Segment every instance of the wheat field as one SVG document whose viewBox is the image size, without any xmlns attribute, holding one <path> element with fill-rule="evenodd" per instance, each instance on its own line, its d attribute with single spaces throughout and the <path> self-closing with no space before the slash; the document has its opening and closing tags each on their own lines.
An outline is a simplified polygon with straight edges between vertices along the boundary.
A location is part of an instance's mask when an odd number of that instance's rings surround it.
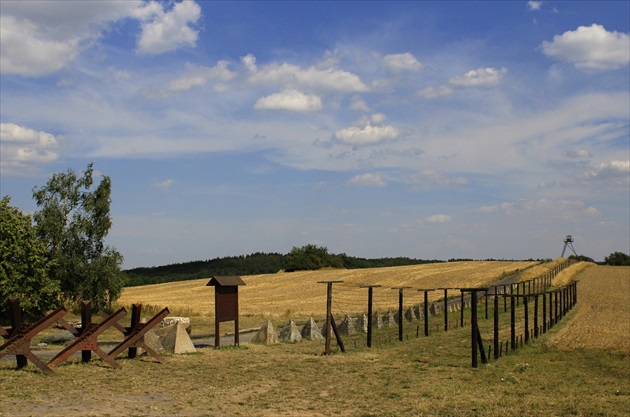
<svg viewBox="0 0 630 417">
<path fill-rule="evenodd" d="M 333 286 L 334 305 L 347 313 L 359 313 L 365 308 L 367 292 L 361 285 L 382 285 L 374 290 L 374 304 L 379 309 L 392 309 L 398 306 L 398 292 L 391 287 L 411 287 L 406 291 L 408 304 L 421 303 L 422 295 L 417 289 L 477 287 L 491 284 L 501 277 L 532 266 L 538 262 L 494 261 L 471 261 L 467 262 L 452 262 L 395 267 L 346 270 L 337 269 L 243 276 L 246 285 L 239 288 L 239 311 L 242 316 L 266 316 L 271 318 L 289 315 L 295 319 L 311 316 L 324 316 L 326 307 L 326 285 L 317 282 L 324 281 L 344 281 Z M 206 286 L 211 277 L 203 279 L 125 288 L 118 302 L 125 307 L 134 303 L 170 308 L 175 314 L 179 311 L 191 316 L 204 316 L 209 317 L 214 315 L 214 288 Z M 430 292 L 430 299 L 435 300 L 443 296 L 443 291 Z"/>
</svg>

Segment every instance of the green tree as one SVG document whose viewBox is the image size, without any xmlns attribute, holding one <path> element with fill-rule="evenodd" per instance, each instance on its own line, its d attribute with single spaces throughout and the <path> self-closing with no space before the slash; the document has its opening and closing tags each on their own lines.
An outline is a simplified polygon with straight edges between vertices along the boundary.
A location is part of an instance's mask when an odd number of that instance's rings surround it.
<svg viewBox="0 0 630 417">
<path fill-rule="evenodd" d="M 320 247 L 313 244 L 309 244 L 299 248 L 294 246 L 292 249 L 286 256 L 286 263 L 285 270 L 288 272 L 302 270 L 317 270 L 325 267 L 342 268 L 343 266 L 343 260 L 340 256 L 329 254 L 327 247 Z"/>
<path fill-rule="evenodd" d="M 11 199 L 7 196 L 0 200 L 0 300 L 2 300 L 1 311 L 5 311 L 5 300 L 12 297 L 18 298 L 24 314 L 30 317 L 36 317 L 49 310 L 58 306 L 59 284 L 48 276 L 51 265 L 46 249 L 42 242 L 38 240 L 30 216 L 25 215 L 18 209 L 9 205 Z"/>
<path fill-rule="evenodd" d="M 630 256 L 622 252 L 616 252 L 612 253 L 607 257 L 605 257 L 604 263 L 608 265 L 619 266 L 630 266 Z"/>
<path fill-rule="evenodd" d="M 91 301 L 95 308 L 107 307 L 118 298 L 124 283 L 124 275 L 121 271 L 123 257 L 116 249 L 105 245 L 104 239 L 108 234 L 112 224 L 110 216 L 111 190 L 111 179 L 105 175 L 99 185 L 93 190 L 93 166 L 91 162 L 80 178 L 71 170 L 53 175 L 44 187 L 33 189 L 33 196 L 41 210 L 35 213 L 36 229 L 38 237 L 44 242 L 50 257 L 55 263 L 51 271 L 51 277 L 60 283 L 60 288 L 66 300 L 77 304 L 81 301 Z"/>
</svg>

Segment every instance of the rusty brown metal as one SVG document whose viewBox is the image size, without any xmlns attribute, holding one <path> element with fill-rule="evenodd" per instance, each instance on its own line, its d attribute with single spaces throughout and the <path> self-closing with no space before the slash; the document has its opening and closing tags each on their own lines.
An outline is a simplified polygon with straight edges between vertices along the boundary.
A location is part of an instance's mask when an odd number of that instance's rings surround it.
<svg viewBox="0 0 630 417">
<path fill-rule="evenodd" d="M 10 332 L 4 331 L 2 337 L 8 340 L 0 347 L 0 358 L 9 355 L 16 355 L 17 367 L 19 369 L 27 365 L 27 360 L 29 360 L 45 374 L 49 375 L 54 372 L 31 351 L 31 339 L 43 330 L 51 325 L 66 314 L 67 310 L 63 306 L 50 313 L 35 323 L 30 325 L 26 325 L 22 322 L 21 315 L 21 311 L 19 307 L 19 301 L 16 299 L 11 299 L 9 304 L 11 309 L 17 310 L 10 313 L 13 322 L 13 327 Z"/>
<path fill-rule="evenodd" d="M 109 352 L 110 357 L 115 358 L 128 348 L 128 358 L 136 358 L 137 349 L 141 348 L 145 351 L 160 363 L 166 363 L 165 359 L 151 348 L 147 346 L 144 340 L 145 334 L 163 320 L 170 312 L 168 308 L 165 308 L 146 323 L 141 323 L 140 320 L 142 304 L 133 304 L 132 319 L 130 327 L 125 329 L 126 338 L 122 342 Z"/>
<path fill-rule="evenodd" d="M 235 345 L 239 345 L 239 317 L 238 312 L 239 308 L 238 299 L 238 286 L 247 284 L 238 276 L 213 276 L 206 286 L 215 286 L 215 348 L 220 348 L 220 322 L 230 321 L 234 321 L 235 331 L 234 330 Z"/>
<path fill-rule="evenodd" d="M 75 341 L 68 346 L 48 362 L 48 366 L 54 366 L 59 364 L 64 361 L 74 353 L 80 350 L 89 350 L 94 352 L 109 365 L 116 369 L 122 368 L 115 360 L 101 349 L 98 345 L 98 336 L 110 327 L 128 312 L 122 308 L 111 315 L 99 324 L 92 323 L 85 329 L 82 330 L 79 336 L 75 338 Z"/>
</svg>

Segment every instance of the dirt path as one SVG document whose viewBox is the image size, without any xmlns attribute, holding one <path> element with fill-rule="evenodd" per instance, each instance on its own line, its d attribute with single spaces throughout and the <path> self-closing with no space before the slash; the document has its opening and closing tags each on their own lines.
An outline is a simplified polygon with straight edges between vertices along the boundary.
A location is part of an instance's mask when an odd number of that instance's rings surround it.
<svg viewBox="0 0 630 417">
<path fill-rule="evenodd" d="M 567 324 L 558 334 L 555 340 L 560 348 L 573 349 L 608 349 L 625 354 L 630 354 L 630 267 L 593 266 L 587 268 L 575 277 L 578 282 L 578 300 L 576 317 Z"/>
</svg>

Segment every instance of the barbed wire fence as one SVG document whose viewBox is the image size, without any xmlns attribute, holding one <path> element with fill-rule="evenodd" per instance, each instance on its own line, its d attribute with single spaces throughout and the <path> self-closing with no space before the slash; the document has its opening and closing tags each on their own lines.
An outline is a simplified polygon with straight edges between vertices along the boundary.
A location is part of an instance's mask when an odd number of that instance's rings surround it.
<svg viewBox="0 0 630 417">
<path fill-rule="evenodd" d="M 471 332 L 471 349 L 475 357 L 480 351 L 482 362 L 499 359 L 544 334 L 562 319 L 577 302 L 577 280 L 565 286 L 552 287 L 552 280 L 561 271 L 571 265 L 573 261 L 564 261 L 540 276 L 529 280 L 483 288 L 443 288 L 421 289 L 406 287 L 386 287 L 351 284 L 336 280 L 334 294 L 331 298 L 331 313 L 344 349 L 357 349 L 365 347 L 380 346 L 458 329 L 474 327 Z M 331 331 L 327 343 L 328 347 L 335 332 Z M 327 347 L 326 354 L 331 352 Z"/>
</svg>

